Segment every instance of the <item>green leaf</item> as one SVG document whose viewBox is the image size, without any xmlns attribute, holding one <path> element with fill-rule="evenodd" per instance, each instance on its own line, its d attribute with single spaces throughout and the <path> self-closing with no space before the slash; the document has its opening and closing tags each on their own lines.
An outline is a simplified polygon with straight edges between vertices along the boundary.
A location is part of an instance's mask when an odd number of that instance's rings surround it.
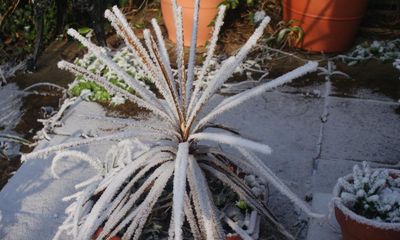
<svg viewBox="0 0 400 240">
<path fill-rule="evenodd" d="M 143 23 L 135 23 L 134 26 L 138 29 L 144 29 L 145 28 L 145 24 Z"/>
<path fill-rule="evenodd" d="M 286 29 L 281 29 L 283 30 L 279 31 L 276 41 L 279 44 L 283 43 L 286 38 L 287 38 L 287 34 L 288 34 L 292 31 L 288 28 L 284 28 Z"/>
<path fill-rule="evenodd" d="M 236 202 L 236 207 L 237 207 L 242 210 L 244 210 L 248 209 L 248 205 L 247 202 L 244 201 L 244 200 L 240 200 Z"/>
<path fill-rule="evenodd" d="M 88 27 L 80 27 L 82 28 L 78 28 L 78 33 L 82 34 L 83 35 L 84 35 L 90 32 L 92 29 Z"/>
</svg>

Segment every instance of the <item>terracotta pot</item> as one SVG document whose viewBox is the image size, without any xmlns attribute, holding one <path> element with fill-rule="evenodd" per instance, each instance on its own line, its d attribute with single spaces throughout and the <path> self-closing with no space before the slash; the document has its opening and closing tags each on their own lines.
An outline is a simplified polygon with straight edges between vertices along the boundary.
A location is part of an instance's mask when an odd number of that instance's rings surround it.
<svg viewBox="0 0 400 240">
<path fill-rule="evenodd" d="M 200 0 L 199 17 L 198 29 L 197 38 L 197 46 L 204 46 L 211 36 L 212 32 L 212 27 L 208 27 L 217 14 L 218 10 L 218 6 L 223 0 Z M 177 4 L 182 7 L 183 24 L 184 36 L 184 46 L 190 46 L 191 41 L 192 27 L 194 12 L 194 0 L 177 0 Z M 167 30 L 168 34 L 168 38 L 172 41 L 176 43 L 176 32 L 172 10 L 172 4 L 171 0 L 161 0 L 161 8 L 163 17 Z"/>
<path fill-rule="evenodd" d="M 400 240 L 400 223 L 385 223 L 366 218 L 362 216 L 358 215 L 345 206 L 342 202 L 338 196 L 339 196 L 342 191 L 338 184 L 335 187 L 334 194 L 335 200 L 334 198 L 335 214 L 336 218 L 341 228 L 343 240 Z M 390 170 L 390 173 L 400 176 L 400 171 L 396 170 Z M 351 174 L 345 177 L 346 180 L 351 180 L 352 176 Z M 376 226 L 376 223 L 379 223 L 380 228 Z"/>
<path fill-rule="evenodd" d="M 307 50 L 317 52 L 339 52 L 344 51 L 351 47 L 366 9 L 368 0 L 282 0 L 283 17 L 285 21 L 294 20 L 299 20 L 298 25 L 301 26 L 305 33 L 303 42 L 296 46 Z"/>
</svg>

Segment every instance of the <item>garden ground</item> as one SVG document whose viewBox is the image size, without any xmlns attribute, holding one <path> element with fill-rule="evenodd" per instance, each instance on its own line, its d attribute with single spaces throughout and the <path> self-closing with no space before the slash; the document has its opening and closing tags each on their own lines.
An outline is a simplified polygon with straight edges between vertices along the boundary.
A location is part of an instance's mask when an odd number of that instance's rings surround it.
<svg viewBox="0 0 400 240">
<path fill-rule="evenodd" d="M 268 92 L 254 101 L 244 104 L 240 109 L 230 112 L 218 121 L 238 129 L 246 136 L 250 136 L 271 146 L 273 153 L 265 161 L 298 195 L 312 203 L 317 211 L 327 212 L 327 203 L 337 178 L 351 172 L 352 165 L 369 160 L 373 166 L 398 163 L 400 158 L 400 102 L 400 87 L 399 72 L 390 64 L 372 60 L 350 67 L 343 63 L 336 61 L 339 70 L 351 76 L 350 80 L 339 76 L 332 77 L 333 88 L 329 89 L 323 77 L 316 74 L 308 75 L 272 92 Z M 68 203 L 60 202 L 62 198 L 74 192 L 74 185 L 88 178 L 87 172 L 93 172 L 86 164 L 66 160 L 57 171 L 61 174 L 61 179 L 54 179 L 50 172 L 51 158 L 26 162 L 20 167 L 19 157 L 15 156 L 11 161 L 0 159 L 0 186 L 5 185 L 0 194 L 0 239 L 50 239 L 65 218 L 64 210 Z M 31 140 L 34 134 L 43 126 L 35 120 L 43 117 L 41 109 L 44 105 L 56 109 L 61 95 L 55 91 L 51 96 L 26 95 L 19 90 L 38 82 L 50 82 L 66 87 L 73 80 L 73 76 L 57 68 L 56 64 L 60 59 L 70 60 L 82 55 L 83 51 L 79 44 L 60 39 L 50 44 L 38 63 L 38 70 L 33 73 L 21 74 L 9 80 L 10 84 L 0 89 L 0 107 L 15 99 L 16 101 L 9 110 L 21 109 L 15 116 L 0 111 L 0 118 L 13 122 L 11 131 Z M 41 141 L 38 147 L 70 141 L 83 135 L 92 135 L 110 132 L 122 127 L 107 123 L 85 119 L 80 115 L 94 114 L 99 115 L 114 115 L 137 118 L 138 109 L 127 104 L 113 108 L 106 105 L 83 102 L 67 112 L 62 121 L 66 124 L 59 130 L 72 136 L 54 136 L 50 142 Z M 329 224 L 320 225 L 312 223 L 308 231 L 306 218 L 275 190 L 270 188 L 269 205 L 280 220 L 300 239 L 319 239 L 334 240 L 339 239 L 338 231 Z M 253 29 L 246 29 L 239 33 L 231 29 L 243 29 L 243 26 L 234 26 L 221 37 L 221 51 L 230 54 L 236 50 L 251 33 Z M 289 71 L 302 64 L 302 60 L 284 55 L 279 55 L 263 67 L 270 69 L 269 79 Z M 101 158 L 110 143 L 83 149 Z M 321 66 L 326 64 L 324 55 L 312 55 L 292 50 L 292 53 L 304 59 L 322 59 Z M 144 18 L 156 17 L 157 11 L 130 21 L 145 25 Z M 120 42 L 112 34 L 107 41 L 113 47 L 117 47 Z M 20 151 L 25 152 L 32 150 L 22 147 Z M 10 180 L 8 176 L 18 169 Z M 221 100 L 224 96 L 219 96 L 215 101 Z M 142 119 L 147 117 L 141 113 Z M 0 131 L 4 130 L 0 125 Z"/>
<path fill-rule="evenodd" d="M 337 62 L 338 69 L 350 75 L 351 79 L 332 76 L 333 87 L 331 91 L 323 77 L 312 74 L 302 78 L 289 85 L 267 93 L 218 119 L 219 122 L 240 130 L 244 134 L 271 146 L 273 153 L 265 161 L 292 189 L 302 197 L 311 201 L 314 196 L 314 206 L 320 205 L 318 210 L 327 211 L 327 204 L 321 205 L 325 193 L 330 193 L 338 177 L 350 173 L 353 165 L 367 160 L 374 166 L 397 164 L 400 158 L 400 110 L 400 87 L 399 74 L 390 63 L 384 63 L 373 60 L 350 67 Z M 87 178 L 86 171 L 92 172 L 86 164 L 72 161 L 65 161 L 58 170 L 61 179 L 53 179 L 50 172 L 51 158 L 25 162 L 0 193 L 0 236 L 4 239 L 50 239 L 64 219 L 64 210 L 68 203 L 59 201 L 64 197 L 74 192 L 73 185 Z M 68 111 L 62 120 L 66 124 L 59 130 L 72 136 L 54 136 L 49 143 L 42 141 L 38 147 L 67 141 L 85 135 L 93 135 L 108 132 L 120 127 L 107 123 L 85 119 L 82 115 L 92 114 L 99 115 L 110 114 L 110 109 L 105 109 L 94 103 L 83 102 Z M 32 74 L 19 75 L 14 79 L 22 88 L 39 80 L 65 85 L 73 79 L 71 75 L 55 68 L 61 52 L 62 58 L 73 58 L 81 50 L 67 42 L 58 42 L 51 46 L 41 58 L 39 71 Z M 279 219 L 301 239 L 306 239 L 307 231 L 305 218 L 284 197 L 279 195 L 274 189 L 270 189 L 270 206 Z M 270 77 L 277 76 L 301 64 L 300 60 L 289 57 L 282 56 L 268 65 L 271 69 Z M 101 158 L 109 142 L 102 145 L 89 147 L 84 150 L 92 153 Z M 321 236 L 313 223 L 313 228 L 309 233 L 309 239 L 315 239 L 315 230 Z M 34 122 L 34 115 L 24 120 L 30 127 Z M 309 55 L 301 54 L 303 58 L 323 58 L 319 55 Z M 113 114 L 122 114 L 126 116 L 126 108 L 121 108 Z M 334 239 L 340 239 L 338 233 L 331 231 L 330 235 Z M 24 101 L 24 109 L 30 108 L 32 101 Z M 1 88 L 0 93 L 2 97 L 7 93 Z M 214 101 L 220 101 L 224 96 L 219 96 Z M 30 130 L 28 126 L 21 132 Z M 327 62 L 321 62 L 322 67 Z"/>
</svg>

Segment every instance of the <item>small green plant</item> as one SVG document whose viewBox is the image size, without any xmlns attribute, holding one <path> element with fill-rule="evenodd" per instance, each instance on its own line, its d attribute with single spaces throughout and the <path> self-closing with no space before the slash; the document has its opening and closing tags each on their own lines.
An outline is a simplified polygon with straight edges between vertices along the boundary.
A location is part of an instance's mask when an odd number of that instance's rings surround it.
<svg viewBox="0 0 400 240">
<path fill-rule="evenodd" d="M 115 101 L 115 96 L 107 91 L 104 87 L 93 81 L 87 80 L 84 76 L 78 75 L 69 89 L 69 93 L 74 96 L 79 96 L 83 93 L 89 93 L 88 100 L 106 103 L 111 101 L 113 103 L 123 103 L 120 101 Z M 131 93 L 134 93 L 134 89 L 130 87 L 125 81 L 118 77 L 116 73 L 108 68 L 92 54 L 88 53 L 83 58 L 74 60 L 76 65 L 87 69 L 93 73 L 98 74 L 105 78 L 114 85 Z M 126 47 L 125 47 L 115 53 L 113 60 L 131 76 L 136 78 L 141 81 L 146 88 L 152 88 L 153 84 L 149 80 L 147 76 Z"/>
<path fill-rule="evenodd" d="M 283 48 L 287 46 L 291 47 L 296 46 L 302 42 L 304 38 L 304 32 L 302 28 L 298 25 L 295 23 L 299 22 L 295 20 L 291 20 L 287 22 L 281 21 L 276 25 L 276 29 L 267 40 L 267 43 L 274 44 L 272 45 L 276 45 L 280 48 Z"/>
</svg>

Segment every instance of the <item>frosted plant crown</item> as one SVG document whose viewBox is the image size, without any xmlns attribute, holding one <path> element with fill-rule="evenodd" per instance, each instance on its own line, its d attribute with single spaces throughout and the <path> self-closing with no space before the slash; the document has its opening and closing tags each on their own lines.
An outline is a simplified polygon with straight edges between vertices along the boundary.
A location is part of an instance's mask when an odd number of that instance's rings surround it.
<svg viewBox="0 0 400 240">
<path fill-rule="evenodd" d="M 46 156 L 53 152 L 60 152 L 53 162 L 52 172 L 56 173 L 56 163 L 63 157 L 69 156 L 87 161 L 99 171 L 98 175 L 78 185 L 79 192 L 66 199 L 75 200 L 65 212 L 69 215 L 55 237 L 57 239 L 65 231 L 76 239 L 91 239 L 99 226 L 103 230 L 95 239 L 103 239 L 109 236 L 122 235 L 122 239 L 138 239 L 153 208 L 168 186 L 172 177 L 172 208 L 169 237 L 176 239 L 183 239 L 182 225 L 187 218 L 194 239 L 224 239 L 224 232 L 218 217 L 218 211 L 214 205 L 205 174 L 217 179 L 227 185 L 268 221 L 283 238 L 294 239 L 277 220 L 262 201 L 254 195 L 245 182 L 227 167 L 228 163 L 233 164 L 247 173 L 254 174 L 274 186 L 307 214 L 314 217 L 319 217 L 274 174 L 254 152 L 267 155 L 272 151 L 269 146 L 243 138 L 228 131 L 224 127 L 213 133 L 204 131 L 217 116 L 267 91 L 317 69 L 317 62 L 310 62 L 276 79 L 240 93 L 226 98 L 208 112 L 204 112 L 204 108 L 238 66 L 242 62 L 261 36 L 270 19 L 266 17 L 261 21 L 253 34 L 237 54 L 228 58 L 210 81 L 206 78 L 215 49 L 226 6 L 220 6 L 205 60 L 199 74 L 195 74 L 196 35 L 197 31 L 199 0 L 195 0 L 195 10 L 192 40 L 187 67 L 184 59 L 182 25 L 182 8 L 173 0 L 174 19 L 177 31 L 176 60 L 177 69 L 172 69 L 171 64 L 159 25 L 153 18 L 152 22 L 155 38 L 147 28 L 143 33 L 144 41 L 139 40 L 120 10 L 116 7 L 106 11 L 105 16 L 116 30 L 162 97 L 158 98 L 152 91 L 146 88 L 134 77 L 128 74 L 111 59 L 107 50 L 94 44 L 74 30 L 69 28 L 68 33 L 79 41 L 104 64 L 113 71 L 131 88 L 135 90 L 135 94 L 111 84 L 107 79 L 75 64 L 64 61 L 59 62 L 59 67 L 98 83 L 109 91 L 120 95 L 150 111 L 161 119 L 163 123 L 130 123 L 130 130 L 50 147 L 24 156 L 24 159 Z M 108 140 L 119 140 L 130 139 L 131 142 L 120 144 L 109 152 L 105 163 L 86 154 L 64 149 L 87 144 L 92 144 Z M 203 140 L 229 146 L 240 155 L 239 159 L 210 146 L 202 144 Z M 245 240 L 251 238 L 243 231 L 237 231 Z"/>
</svg>

